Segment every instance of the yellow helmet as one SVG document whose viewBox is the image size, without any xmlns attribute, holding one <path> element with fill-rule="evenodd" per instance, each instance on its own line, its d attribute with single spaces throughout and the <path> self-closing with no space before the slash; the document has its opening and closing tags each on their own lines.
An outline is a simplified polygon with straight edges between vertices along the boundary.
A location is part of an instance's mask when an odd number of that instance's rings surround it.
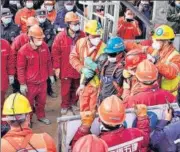
<svg viewBox="0 0 180 152">
<path fill-rule="evenodd" d="M 152 37 L 153 39 L 158 40 L 170 40 L 175 38 L 175 35 L 173 29 L 167 25 L 163 25 L 159 26 L 159 27 L 155 29 L 155 32 L 153 36 Z"/>
<path fill-rule="evenodd" d="M 99 24 L 101 23 L 99 23 L 95 20 L 89 20 L 85 26 L 85 30 L 84 31 L 89 34 L 92 35 L 102 35 L 103 31 L 102 26 Z"/>
<path fill-rule="evenodd" d="M 28 99 L 19 93 L 16 93 L 12 94 L 8 97 L 6 99 L 4 103 L 3 110 L 3 115 L 13 115 L 26 114 L 32 112 L 32 110 L 29 102 Z"/>
</svg>

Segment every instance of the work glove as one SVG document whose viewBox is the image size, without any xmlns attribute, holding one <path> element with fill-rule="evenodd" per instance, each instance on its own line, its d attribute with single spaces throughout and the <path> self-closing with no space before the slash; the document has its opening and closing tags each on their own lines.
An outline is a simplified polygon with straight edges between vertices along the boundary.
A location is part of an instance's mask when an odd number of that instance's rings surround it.
<svg viewBox="0 0 180 152">
<path fill-rule="evenodd" d="M 49 76 L 49 78 L 51 82 L 51 84 L 54 84 L 55 82 L 54 76 Z"/>
<path fill-rule="evenodd" d="M 130 89 L 130 82 L 125 80 L 123 82 L 123 89 Z"/>
<path fill-rule="evenodd" d="M 137 116 L 138 117 L 142 117 L 147 116 L 147 106 L 143 104 L 137 104 L 136 106 L 135 104 L 134 110 L 135 108 L 135 112 Z"/>
<path fill-rule="evenodd" d="M 92 124 L 94 120 L 95 116 L 93 112 L 89 111 L 82 111 L 84 112 L 80 112 L 82 125 L 84 126 L 91 127 Z"/>
<path fill-rule="evenodd" d="M 25 84 L 21 85 L 20 86 L 20 92 L 24 95 L 26 96 L 26 94 L 28 91 L 27 85 Z"/>
<path fill-rule="evenodd" d="M 14 84 L 14 76 L 13 75 L 9 75 L 9 83 L 10 85 Z"/>
<path fill-rule="evenodd" d="M 83 73 L 86 78 L 90 78 L 94 76 L 94 71 L 87 68 L 82 68 L 81 72 Z"/>
<path fill-rule="evenodd" d="M 126 78 L 126 79 L 131 77 L 132 76 L 130 72 L 129 74 L 129 71 L 125 69 L 123 71 L 123 77 Z"/>
<path fill-rule="evenodd" d="M 59 78 L 60 74 L 60 68 L 56 69 L 55 70 L 55 74 L 56 78 Z"/>
<path fill-rule="evenodd" d="M 84 63 L 85 61 L 85 66 L 89 68 L 94 71 L 96 70 L 98 65 L 89 57 L 86 57 Z"/>
</svg>

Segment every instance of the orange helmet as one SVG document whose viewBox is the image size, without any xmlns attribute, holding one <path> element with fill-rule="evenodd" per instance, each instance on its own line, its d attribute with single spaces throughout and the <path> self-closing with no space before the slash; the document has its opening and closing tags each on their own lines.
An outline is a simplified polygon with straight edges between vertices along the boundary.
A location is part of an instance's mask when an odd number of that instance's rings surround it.
<svg viewBox="0 0 180 152">
<path fill-rule="evenodd" d="M 132 69 L 136 67 L 137 67 L 138 64 L 142 61 L 147 58 L 146 54 L 142 52 L 142 50 L 135 49 L 133 50 L 132 50 L 126 54 L 125 61 L 125 68 L 128 69 Z"/>
<path fill-rule="evenodd" d="M 77 14 L 73 12 L 68 12 L 67 14 L 66 12 L 65 19 L 65 23 L 72 22 L 79 22 L 79 18 Z"/>
<path fill-rule="evenodd" d="M 76 142 L 72 151 L 73 152 L 108 152 L 108 147 L 106 143 L 101 139 L 94 135 L 88 135 L 86 136 L 85 136 L 81 138 Z"/>
<path fill-rule="evenodd" d="M 26 26 L 29 27 L 30 27 L 34 25 L 39 25 L 39 24 L 38 20 L 34 17 L 30 17 L 27 19 Z"/>
<path fill-rule="evenodd" d="M 147 83 L 151 83 L 155 81 L 156 80 L 157 80 L 158 75 L 158 71 L 156 67 L 153 63 L 148 60 L 145 60 L 140 63 L 139 64 L 137 67 L 136 72 L 135 74 L 137 78 L 140 82 Z"/>
<path fill-rule="evenodd" d="M 123 104 L 122 103 L 122 102 L 117 96 L 113 95 L 109 97 L 108 97 L 104 100 L 103 101 L 99 107 L 98 110 L 99 116 L 102 122 L 103 122 L 108 125 L 115 126 L 123 123 L 125 119 L 125 109 Z"/>
<path fill-rule="evenodd" d="M 55 5 L 56 1 L 55 3 L 55 0 L 44 0 L 44 5 Z"/>
<path fill-rule="evenodd" d="M 31 26 L 28 32 L 28 36 L 29 36 L 39 39 L 43 39 L 45 36 L 43 32 L 42 28 L 37 25 L 33 25 L 35 26 Z"/>
</svg>

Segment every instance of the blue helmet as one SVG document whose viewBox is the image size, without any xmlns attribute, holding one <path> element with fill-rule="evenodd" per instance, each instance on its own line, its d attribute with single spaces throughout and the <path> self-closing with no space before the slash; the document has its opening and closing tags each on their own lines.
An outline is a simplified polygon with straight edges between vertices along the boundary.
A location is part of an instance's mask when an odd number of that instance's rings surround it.
<svg viewBox="0 0 180 152">
<path fill-rule="evenodd" d="M 124 52 L 125 48 L 124 41 L 122 38 L 118 37 L 114 37 L 112 38 L 111 38 L 108 40 L 106 48 L 105 47 L 104 52 L 109 54 L 116 53 Z"/>
</svg>

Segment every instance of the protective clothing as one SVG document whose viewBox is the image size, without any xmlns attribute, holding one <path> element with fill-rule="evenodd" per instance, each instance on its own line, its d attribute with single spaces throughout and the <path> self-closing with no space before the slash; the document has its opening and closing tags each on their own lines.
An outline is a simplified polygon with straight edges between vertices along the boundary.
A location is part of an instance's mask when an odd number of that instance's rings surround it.
<svg viewBox="0 0 180 152">
<path fill-rule="evenodd" d="M 10 130 L 1 140 L 1 151 L 4 152 L 6 151 L 11 152 L 15 152 L 15 150 L 21 150 L 25 148 L 26 149 L 29 151 L 34 151 L 34 147 L 35 148 L 37 152 L 38 151 L 56 152 L 56 146 L 54 140 L 46 133 L 38 134 L 34 134 L 31 129 L 27 128 L 23 128 L 23 132 L 19 127 L 18 129 Z M 29 142 L 30 144 L 27 143 Z M 29 145 L 31 144 L 32 146 Z"/>
<path fill-rule="evenodd" d="M 81 72 L 83 73 L 86 78 L 90 78 L 94 75 L 94 71 L 93 71 L 90 69 L 86 68 L 82 68 Z"/>
<path fill-rule="evenodd" d="M 26 96 L 26 94 L 28 91 L 27 85 L 23 84 L 24 85 L 20 85 L 20 92 L 24 95 Z"/>
<path fill-rule="evenodd" d="M 29 102 L 27 98 L 19 93 L 15 93 L 13 94 L 12 94 L 8 97 L 6 99 L 4 103 L 3 110 L 3 112 L 2 110 L 3 115 L 12 115 L 27 114 L 31 112 L 32 112 L 32 110 Z"/>
<path fill-rule="evenodd" d="M 19 25 L 21 29 L 21 30 L 23 33 L 27 32 L 27 28 L 26 23 L 28 18 L 32 16 L 35 16 L 35 10 L 26 8 L 23 8 L 19 10 L 18 11 L 15 16 L 15 23 Z"/>
<path fill-rule="evenodd" d="M 29 27 L 30 27 L 34 25 L 39 25 L 39 24 L 38 20 L 34 17 L 30 17 L 27 19 L 26 26 Z"/>
<path fill-rule="evenodd" d="M 128 69 L 133 69 L 137 67 L 137 65 L 145 59 L 147 58 L 146 54 L 144 53 L 142 52 L 144 51 L 137 49 L 135 49 L 130 51 L 126 54 L 125 61 L 125 68 Z"/>
<path fill-rule="evenodd" d="M 127 22 L 125 18 L 124 17 L 120 17 L 118 23 L 118 30 L 117 35 L 122 38 L 125 39 L 135 39 L 136 37 L 141 35 L 141 30 L 140 30 L 138 22 L 135 20 L 131 22 Z"/>
<path fill-rule="evenodd" d="M 69 61 L 69 56 L 72 51 L 72 49 L 76 43 L 79 39 L 84 37 L 85 36 L 84 32 L 80 31 L 79 34 L 78 32 L 74 38 L 71 38 L 68 33 L 66 29 L 65 31 L 61 32 L 56 36 L 52 46 L 52 54 L 53 68 L 55 69 L 59 69 L 59 73 L 58 77 L 60 77 L 61 81 L 61 92 L 62 100 L 61 107 L 64 108 L 69 108 L 69 107 L 77 102 L 78 98 L 76 95 L 76 91 L 79 86 L 79 81 L 80 75 L 72 66 L 68 61 Z"/>
<path fill-rule="evenodd" d="M 72 22 L 79 22 L 79 18 L 77 14 L 73 12 L 68 12 L 67 14 L 66 12 L 65 19 L 65 23 Z"/>
<path fill-rule="evenodd" d="M 47 19 L 52 23 L 55 21 L 57 14 L 55 9 L 54 8 L 55 2 L 56 4 L 55 0 L 50 1 L 52 0 L 45 0 L 44 3 L 44 5 L 47 11 Z"/>
<path fill-rule="evenodd" d="M 135 110 L 137 117 L 143 117 L 147 116 L 147 106 L 143 104 L 139 104 L 135 105 Z"/>
<path fill-rule="evenodd" d="M 143 60 L 137 67 L 135 75 L 136 75 L 137 79 L 141 82 L 147 83 L 150 82 L 155 82 L 153 81 L 157 80 L 158 75 L 158 71 L 155 65 L 149 61 L 147 60 Z"/>
<path fill-rule="evenodd" d="M 57 14 L 56 10 L 53 9 L 52 11 L 48 11 L 47 14 L 47 18 L 51 23 L 52 24 L 53 24 L 57 16 Z"/>
<path fill-rule="evenodd" d="M 85 32 L 91 35 L 102 35 L 103 34 L 103 30 L 101 25 L 99 25 L 101 24 L 97 22 L 99 21 L 94 20 L 90 20 L 86 23 L 84 31 Z"/>
<path fill-rule="evenodd" d="M 91 57 L 94 62 L 103 52 L 105 47 L 105 44 L 102 42 L 99 43 L 99 45 L 90 51 L 90 47 L 88 42 L 89 42 L 87 37 L 85 38 L 83 38 L 78 41 L 77 42 L 73 50 L 70 54 L 70 63 L 74 69 L 75 68 L 79 73 L 84 67 L 84 61 L 86 57 Z M 90 82 L 84 89 L 83 92 L 80 93 L 80 111 L 91 111 L 95 109 L 96 105 L 97 94 L 97 90 L 99 86 L 99 79 L 96 74 L 93 79 Z"/>
<path fill-rule="evenodd" d="M 167 25 L 163 25 L 159 26 L 159 27 L 155 29 L 154 35 L 152 37 L 153 39 L 158 40 L 170 40 L 175 38 L 175 35 L 173 29 Z"/>
<path fill-rule="evenodd" d="M 74 146 L 73 150 L 71 151 L 74 152 L 108 152 L 108 147 L 106 143 L 102 140 L 94 135 L 89 135 L 85 136 L 78 140 Z"/>
<path fill-rule="evenodd" d="M 31 37 L 39 39 L 43 39 L 45 36 L 43 32 L 42 28 L 37 25 L 35 25 L 31 27 L 30 28 L 28 32 L 28 36 Z"/>
<path fill-rule="evenodd" d="M 175 98 L 172 94 L 167 91 L 160 89 L 158 85 L 156 84 L 148 86 L 143 85 L 141 86 L 138 85 L 138 86 L 135 85 L 132 87 L 130 96 L 126 96 L 123 103 L 124 104 L 126 108 L 131 108 L 135 106 L 137 104 L 144 104 L 148 106 L 159 105 L 163 104 L 167 104 L 166 99 L 171 103 L 175 102 Z M 132 90 L 136 90 L 135 92 Z"/>
<path fill-rule="evenodd" d="M 117 53 L 124 52 L 125 48 L 123 39 L 122 39 L 119 37 L 113 37 L 115 38 L 110 38 L 107 43 L 107 45 L 104 51 L 106 53 L 112 54 L 113 53 Z"/>
<path fill-rule="evenodd" d="M 114 126 L 121 124 L 122 124 L 125 119 L 125 110 L 124 106 L 122 102 L 117 96 L 113 95 L 109 97 L 105 98 L 99 107 L 98 110 L 99 116 L 102 122 L 104 122 L 104 123 L 109 125 Z"/>
</svg>

